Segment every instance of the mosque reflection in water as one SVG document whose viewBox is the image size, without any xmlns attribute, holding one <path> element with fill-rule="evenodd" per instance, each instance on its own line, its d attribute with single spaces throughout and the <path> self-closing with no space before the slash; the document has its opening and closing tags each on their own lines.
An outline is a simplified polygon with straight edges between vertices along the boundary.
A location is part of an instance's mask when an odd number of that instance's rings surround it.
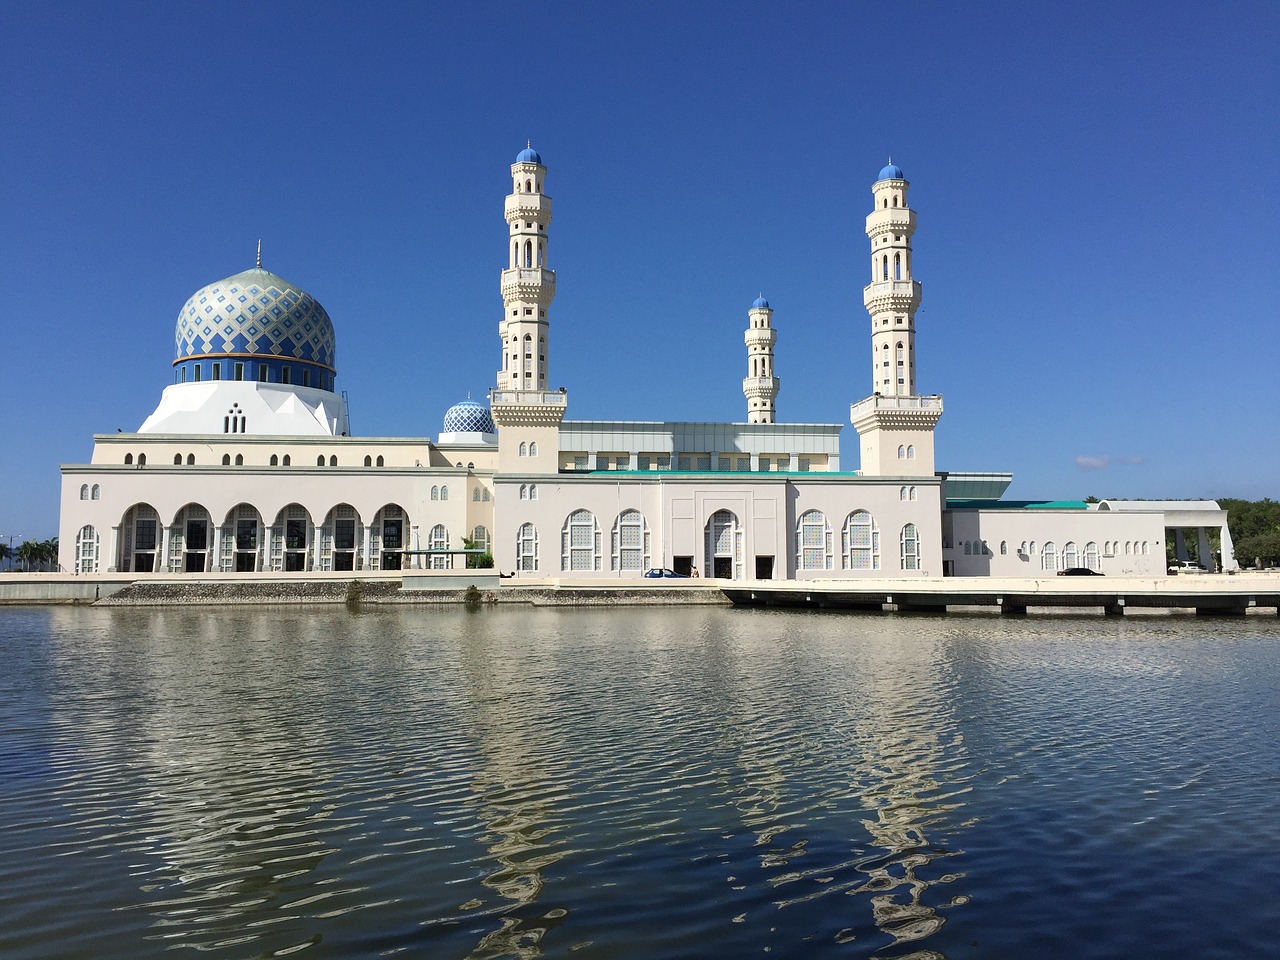
<svg viewBox="0 0 1280 960">
<path fill-rule="evenodd" d="M 938 932 L 949 909 L 961 905 L 959 858 L 968 758 L 949 706 L 951 682 L 930 643 L 876 642 L 859 653 L 777 636 L 785 620 L 723 613 L 524 612 L 510 613 L 117 612 L 96 644 L 73 638 L 61 649 L 67 686 L 81 690 L 56 702 L 57 723 L 75 743 L 77 776 L 59 790 L 87 850 L 125 855 L 129 911 L 150 916 L 144 936 L 167 947 L 270 952 L 346 943 L 358 951 L 364 939 L 475 957 L 540 957 L 554 931 L 557 945 L 613 956 L 697 955 L 687 940 L 710 929 L 722 944 L 764 942 L 796 914 L 826 943 L 854 941 L 925 958 L 936 951 L 900 952 Z M 87 811 L 113 807 L 113 827 Z"/>
</svg>

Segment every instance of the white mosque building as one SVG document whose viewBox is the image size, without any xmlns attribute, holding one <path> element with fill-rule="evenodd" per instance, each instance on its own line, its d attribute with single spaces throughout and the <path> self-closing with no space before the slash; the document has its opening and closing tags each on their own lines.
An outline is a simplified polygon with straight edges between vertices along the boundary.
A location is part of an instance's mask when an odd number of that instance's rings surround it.
<svg viewBox="0 0 1280 960">
<path fill-rule="evenodd" d="M 901 168 L 885 165 L 872 187 L 873 208 L 866 220 L 872 270 L 863 297 L 870 321 L 871 392 L 849 408 L 859 442 L 856 470 L 841 460 L 840 423 L 793 424 L 777 422 L 773 311 L 762 297 L 747 310 L 744 423 L 566 420 L 568 393 L 548 388 L 555 272 L 548 267 L 552 200 L 544 191 L 547 168 L 531 146 L 516 157 L 504 210 L 509 229 L 507 266 L 501 273 L 501 360 L 488 406 L 468 400 L 449 408 L 437 438 L 350 437 L 344 397 L 336 389 L 336 334 L 325 308 L 299 287 L 258 266 L 197 290 L 178 313 L 173 381 L 137 433 L 96 434 L 90 463 L 62 465 L 61 565 L 77 573 L 192 574 L 452 568 L 466 540 L 493 553 L 498 570 L 516 578 L 637 578 L 653 567 L 726 580 L 807 580 L 959 576 L 1042 576 L 1082 566 L 1107 575 L 1160 576 L 1166 572 L 1166 538 L 1197 530 L 1201 557 L 1211 557 L 1206 529 L 1220 529 L 1223 567 L 1235 568 L 1225 513 L 1214 502 L 1016 502 L 1000 500 L 1012 477 L 1006 473 L 948 473 L 935 466 L 933 434 L 943 412 L 942 396 L 920 393 L 916 381 L 916 317 L 922 290 L 911 269 L 916 217 Z"/>
</svg>

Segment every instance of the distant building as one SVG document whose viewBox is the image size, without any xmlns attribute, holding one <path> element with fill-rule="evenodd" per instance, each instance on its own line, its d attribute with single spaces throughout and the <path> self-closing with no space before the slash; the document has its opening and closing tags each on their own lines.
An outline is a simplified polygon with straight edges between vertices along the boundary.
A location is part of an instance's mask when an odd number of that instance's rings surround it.
<svg viewBox="0 0 1280 960">
<path fill-rule="evenodd" d="M 552 203 L 544 188 L 547 169 L 531 146 L 517 156 L 505 205 L 510 255 L 502 276 L 501 360 L 488 405 L 467 400 L 448 408 L 438 439 L 350 437 L 345 398 L 337 392 L 336 335 L 327 312 L 311 295 L 260 266 L 199 289 L 178 313 L 172 382 L 138 432 L 96 435 L 91 463 L 62 466 L 61 565 L 76 572 L 210 573 L 451 567 L 465 539 L 493 552 L 499 570 L 520 577 L 630 578 L 656 567 L 730 580 L 967 576 L 1040 576 L 1077 566 L 1112 575 L 1164 574 L 1167 537 L 1198 530 L 1201 557 L 1209 556 L 1206 528 L 1220 529 L 1223 565 L 1235 568 L 1225 513 L 1214 503 L 1003 502 L 1011 474 L 946 473 L 935 467 L 933 433 L 943 411 L 942 396 L 921 394 L 916 383 L 916 316 L 923 290 L 912 274 L 912 239 L 918 222 L 901 169 L 891 163 L 879 171 L 866 224 L 872 267 L 863 298 L 871 324 L 871 394 L 849 408 L 859 440 L 859 470 L 842 469 L 838 424 L 778 423 L 773 309 L 762 296 L 746 311 L 745 423 L 566 420 L 568 393 L 550 386 L 551 324 L 557 274 L 547 266 Z"/>
</svg>

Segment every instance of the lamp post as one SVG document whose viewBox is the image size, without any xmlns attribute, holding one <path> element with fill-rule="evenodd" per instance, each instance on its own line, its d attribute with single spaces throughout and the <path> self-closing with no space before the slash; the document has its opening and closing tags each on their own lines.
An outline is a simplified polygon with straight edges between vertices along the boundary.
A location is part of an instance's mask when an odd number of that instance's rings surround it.
<svg viewBox="0 0 1280 960">
<path fill-rule="evenodd" d="M 20 539 L 25 540 L 24 535 L 10 535 L 0 534 L 0 540 L 7 539 L 9 548 L 8 556 L 10 573 L 13 569 L 14 555 L 12 549 L 12 544 L 15 539 Z"/>
</svg>

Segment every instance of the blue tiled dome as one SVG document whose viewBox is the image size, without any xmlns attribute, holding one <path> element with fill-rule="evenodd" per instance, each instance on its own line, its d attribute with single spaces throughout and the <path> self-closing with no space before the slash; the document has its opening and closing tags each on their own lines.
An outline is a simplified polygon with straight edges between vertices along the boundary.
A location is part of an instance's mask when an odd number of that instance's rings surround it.
<svg viewBox="0 0 1280 960">
<path fill-rule="evenodd" d="M 445 414 L 442 427 L 442 433 L 479 433 L 496 434 L 496 429 L 488 408 L 482 404 L 468 399 L 450 407 Z"/>
<path fill-rule="evenodd" d="M 905 179 L 901 168 L 891 162 L 880 170 L 878 181 L 893 179 Z"/>
<path fill-rule="evenodd" d="M 176 361 L 230 356 L 297 361 L 334 370 L 336 341 L 333 325 L 325 309 L 308 293 L 262 268 L 254 268 L 201 288 L 183 306 L 176 323 Z"/>
<path fill-rule="evenodd" d="M 540 155 L 534 150 L 530 146 L 520 152 L 516 159 L 516 163 L 527 162 L 542 164 Z"/>
<path fill-rule="evenodd" d="M 761 308 L 766 309 L 770 309 L 769 302 L 760 295 L 752 304 L 752 309 L 757 309 Z"/>
</svg>

